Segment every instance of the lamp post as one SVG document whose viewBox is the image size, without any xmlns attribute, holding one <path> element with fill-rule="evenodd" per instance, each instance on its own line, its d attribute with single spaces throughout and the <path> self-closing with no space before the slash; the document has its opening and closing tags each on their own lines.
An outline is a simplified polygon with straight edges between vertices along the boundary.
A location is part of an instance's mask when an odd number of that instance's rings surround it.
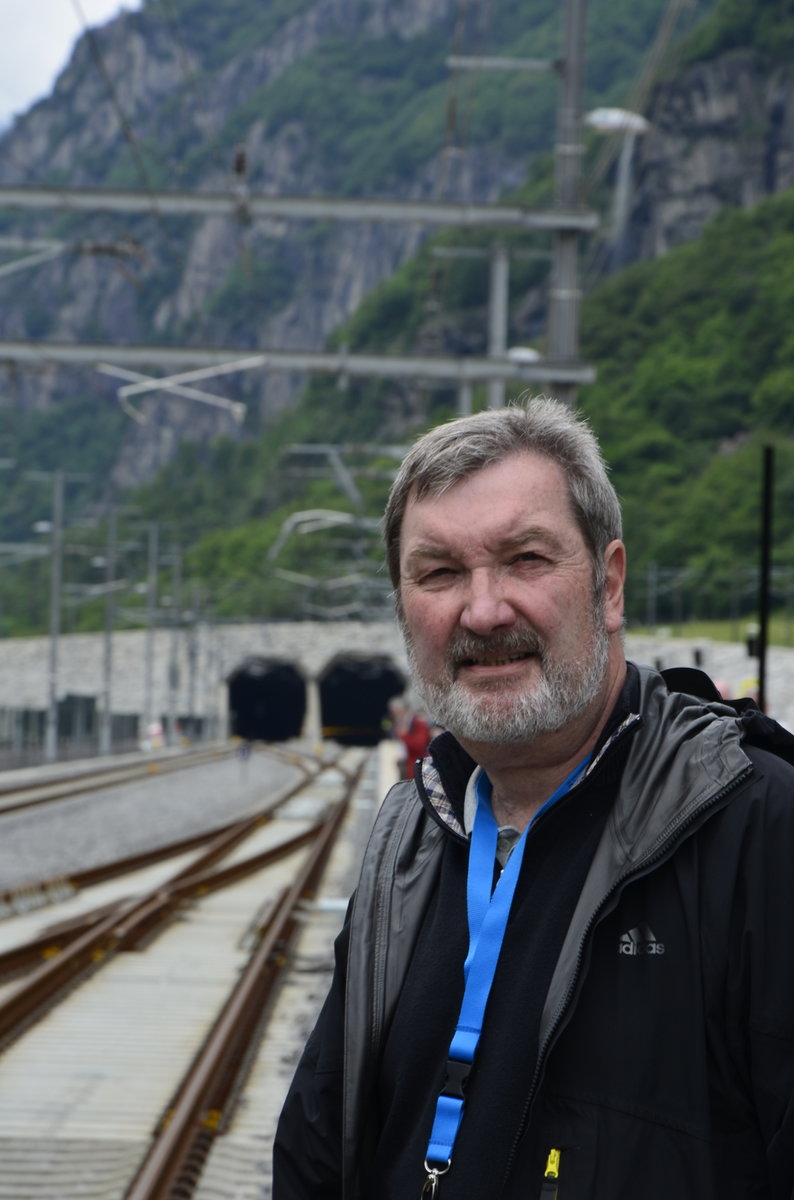
<svg viewBox="0 0 794 1200">
<path fill-rule="evenodd" d="M 563 10 L 563 51 L 560 66 L 560 95 L 557 116 L 554 180 L 555 205 L 560 209 L 574 209 L 581 204 L 581 161 L 582 157 L 581 114 L 584 73 L 584 53 L 586 0 L 566 0 Z M 558 228 L 555 233 L 548 305 L 547 340 L 549 358 L 561 363 L 575 363 L 578 357 L 580 304 L 579 255 L 580 230 Z M 575 403 L 575 385 L 560 380 L 554 382 L 556 398 L 572 407 Z"/>
</svg>

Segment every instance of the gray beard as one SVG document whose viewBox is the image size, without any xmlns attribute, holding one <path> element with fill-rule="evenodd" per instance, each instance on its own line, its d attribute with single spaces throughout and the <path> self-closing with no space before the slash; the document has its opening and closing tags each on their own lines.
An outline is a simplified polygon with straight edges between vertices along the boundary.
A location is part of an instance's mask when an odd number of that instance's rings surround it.
<svg viewBox="0 0 794 1200">
<path fill-rule="evenodd" d="M 596 697 L 604 682 L 608 665 L 609 641 L 603 625 L 601 605 L 596 608 L 590 640 L 575 659 L 559 662 L 552 659 L 544 642 L 531 629 L 517 630 L 485 638 L 461 632 L 450 645 L 443 679 L 427 678 L 417 658 L 412 640 L 403 624 L 403 633 L 413 681 L 432 719 L 454 734 L 460 740 L 499 745 L 515 744 L 560 730 L 584 712 Z M 509 683 L 498 682 L 475 691 L 464 688 L 454 677 L 455 663 L 469 657 L 475 658 L 487 653 L 509 658 L 525 651 L 540 656 L 541 678 L 529 688 L 516 692 Z"/>
</svg>

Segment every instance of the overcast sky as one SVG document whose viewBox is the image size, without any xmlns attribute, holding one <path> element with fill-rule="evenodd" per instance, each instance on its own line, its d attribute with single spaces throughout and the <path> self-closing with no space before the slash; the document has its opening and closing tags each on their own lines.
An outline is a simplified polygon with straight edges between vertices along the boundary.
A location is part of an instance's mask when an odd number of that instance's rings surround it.
<svg viewBox="0 0 794 1200">
<path fill-rule="evenodd" d="M 83 29 L 83 18 L 90 27 L 103 24 L 123 8 L 133 10 L 141 6 L 138 0 L 55 0 L 0 0 L 0 129 L 8 124 L 15 113 L 23 112 L 34 102 L 49 94 L 55 79 L 68 60 L 73 46 Z"/>
</svg>

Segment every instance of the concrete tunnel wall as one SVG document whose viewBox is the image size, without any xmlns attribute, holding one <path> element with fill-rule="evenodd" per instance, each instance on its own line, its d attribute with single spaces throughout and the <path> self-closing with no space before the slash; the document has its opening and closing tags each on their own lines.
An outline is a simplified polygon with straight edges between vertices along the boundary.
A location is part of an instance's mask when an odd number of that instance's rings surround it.
<svg viewBox="0 0 794 1200">
<path fill-rule="evenodd" d="M 227 678 L 230 735 L 253 741 L 281 741 L 314 732 L 326 739 L 350 745 L 374 745 L 384 737 L 389 700 L 405 690 L 405 677 L 389 656 L 342 653 L 334 657 L 321 672 L 318 680 L 307 681 L 299 669 L 287 660 L 250 655 Z M 311 697 L 310 688 L 319 703 L 319 730 L 307 729 Z"/>
</svg>

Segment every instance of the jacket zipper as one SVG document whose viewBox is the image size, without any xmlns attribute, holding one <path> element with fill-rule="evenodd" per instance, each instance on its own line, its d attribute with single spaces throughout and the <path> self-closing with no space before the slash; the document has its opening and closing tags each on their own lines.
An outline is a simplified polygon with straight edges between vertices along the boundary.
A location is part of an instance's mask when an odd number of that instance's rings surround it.
<svg viewBox="0 0 794 1200">
<path fill-rule="evenodd" d="M 607 902 L 628 881 L 639 876 L 657 864 L 678 841 L 688 826 L 721 801 L 753 772 L 752 764 L 746 767 L 707 801 L 698 805 L 687 813 L 683 814 L 666 829 L 660 841 L 648 851 L 644 858 L 618 877 L 594 908 L 580 938 L 576 964 L 565 993 L 558 1006 L 538 1053 L 535 1069 L 521 1116 L 521 1120 L 508 1157 L 502 1185 L 503 1192 L 513 1167 L 519 1144 L 525 1133 L 532 1104 L 548 1051 L 576 988 L 581 970 L 585 945 Z M 542 1198 L 546 1200 L 547 1192 L 541 1192 Z M 547 1193 L 551 1196 L 557 1193 Z"/>
<path fill-rule="evenodd" d="M 380 1044 L 381 1026 L 382 997 L 384 990 L 385 962 L 384 938 L 377 939 L 373 950 L 373 956 L 370 1045 L 370 1053 L 375 1054 Z M 375 912 L 372 928 L 378 931 L 389 925 L 388 921 L 384 921 L 383 915 L 391 906 L 392 890 L 388 883 L 393 877 L 394 866 L 402 839 L 402 831 L 399 837 L 392 833 L 388 849 L 388 861 L 384 861 L 384 868 L 376 882 L 375 899 Z M 401 819 L 403 823 L 407 818 L 407 808 Z"/>
<path fill-rule="evenodd" d="M 561 1150 L 552 1148 L 549 1152 L 540 1194 L 540 1200 L 557 1200 L 561 1157 Z"/>
</svg>

